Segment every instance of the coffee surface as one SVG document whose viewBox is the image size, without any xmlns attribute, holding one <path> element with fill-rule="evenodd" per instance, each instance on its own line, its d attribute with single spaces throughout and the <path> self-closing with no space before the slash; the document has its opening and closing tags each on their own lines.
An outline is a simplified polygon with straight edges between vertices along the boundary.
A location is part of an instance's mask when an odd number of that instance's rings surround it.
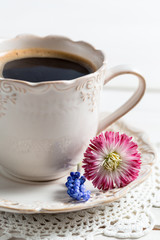
<svg viewBox="0 0 160 240">
<path fill-rule="evenodd" d="M 2 74 L 4 78 L 23 80 L 31 82 L 42 82 L 46 81 L 67 80 L 71 80 L 88 74 L 94 71 L 90 68 L 85 66 L 85 63 L 78 63 L 70 60 L 66 60 L 58 58 L 52 57 L 36 57 L 32 56 L 34 57 L 29 57 L 25 58 L 15 59 L 6 63 L 5 64 L 3 68 Z"/>
</svg>

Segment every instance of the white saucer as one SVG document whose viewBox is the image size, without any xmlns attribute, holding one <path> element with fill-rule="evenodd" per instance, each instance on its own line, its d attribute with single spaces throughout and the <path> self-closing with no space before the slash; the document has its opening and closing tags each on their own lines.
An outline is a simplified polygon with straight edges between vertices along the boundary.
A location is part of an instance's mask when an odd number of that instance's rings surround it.
<svg viewBox="0 0 160 240">
<path fill-rule="evenodd" d="M 108 129 L 121 132 L 124 132 L 129 135 L 132 136 L 139 146 L 139 150 L 142 155 L 142 165 L 139 176 L 138 178 L 127 186 L 123 188 L 116 189 L 104 193 L 99 191 L 98 189 L 94 189 L 90 181 L 86 181 L 86 188 L 91 191 L 91 198 L 86 202 L 80 202 L 74 201 L 67 195 L 66 186 L 65 188 L 66 177 L 56 181 L 44 182 L 43 183 L 29 182 L 17 179 L 9 175 L 0 167 L 0 210 L 11 212 L 20 213 L 50 213 L 67 212 L 80 210 L 93 207 L 117 200 L 126 194 L 129 190 L 142 182 L 150 175 L 151 171 L 151 167 L 154 162 L 155 158 L 155 154 L 152 145 L 148 141 L 145 134 L 138 130 L 132 128 L 122 122 L 117 122 Z"/>
</svg>

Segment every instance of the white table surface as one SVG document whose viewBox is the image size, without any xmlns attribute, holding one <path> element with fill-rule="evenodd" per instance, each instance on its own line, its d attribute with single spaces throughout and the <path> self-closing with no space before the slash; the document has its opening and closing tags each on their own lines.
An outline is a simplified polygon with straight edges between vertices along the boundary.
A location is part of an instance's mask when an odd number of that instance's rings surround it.
<svg viewBox="0 0 160 240">
<path fill-rule="evenodd" d="M 152 143 L 160 146 L 160 91 L 154 91 L 148 90 L 139 104 L 131 111 L 125 116 L 122 119 L 134 127 L 136 127 L 147 133 Z M 117 105 L 116 101 L 117 99 L 120 105 L 131 93 L 131 91 L 122 91 L 124 90 L 119 91 L 111 90 L 107 90 L 107 86 L 106 88 L 103 95 L 103 99 L 101 104 L 102 108 L 102 110 L 105 110 L 105 106 L 104 102 L 109 98 L 114 100 L 108 108 L 111 112 Z M 160 238 L 160 208 L 152 208 L 152 213 L 155 219 L 155 226 L 151 233 L 139 239 L 148 240 L 152 240 L 150 239 L 159 240 Z M 112 238 L 103 236 L 97 236 L 96 235 L 95 240 L 115 239 L 116 238 Z M 116 95 L 116 100 L 112 97 Z"/>
<path fill-rule="evenodd" d="M 159 15 L 160 4 L 159 0 L 99 0 L 43 0 L 16 0 L 12 1 L 8 0 L 4 1 L 0 0 L 0 34 L 1 38 L 5 38 L 12 37 L 18 34 L 25 33 L 29 33 L 41 35 L 47 35 L 51 34 L 68 36 L 76 40 L 84 40 L 92 43 L 98 48 L 103 49 L 107 56 L 108 60 L 108 67 L 120 64 L 130 64 L 137 67 L 145 76 L 147 83 L 147 91 L 142 101 L 133 110 L 123 117 L 123 120 L 137 128 L 144 130 L 149 136 L 153 143 L 160 143 L 160 74 L 159 70 L 160 56 L 160 13 Z M 105 88 L 101 105 L 102 110 L 111 111 L 124 101 L 131 93 L 130 89 L 135 86 L 134 81 L 127 81 L 128 77 L 122 77 L 118 81 L 114 81 Z M 160 240 L 160 209 L 152 209 L 156 225 L 154 230 L 149 234 L 140 239 L 147 240 L 153 239 Z M 97 240 L 114 239 L 102 236 L 96 236 L 95 239 Z M 109 105 L 107 99 L 111 100 Z"/>
<path fill-rule="evenodd" d="M 140 103 L 131 111 L 125 116 L 122 119 L 131 125 L 135 128 L 135 127 L 147 133 L 152 143 L 155 144 L 159 143 L 160 144 L 160 109 L 160 96 L 160 91 L 147 91 L 144 96 Z M 103 111 L 107 110 L 106 109 L 111 112 L 112 111 L 122 103 L 131 95 L 132 91 L 128 90 L 125 90 L 121 89 L 120 91 L 116 90 L 111 90 L 111 88 L 107 89 L 107 86 L 104 90 L 101 105 L 102 112 Z M 152 213 L 155 219 L 155 226 L 153 230 L 147 235 L 139 239 L 146 240 L 159 240 L 160 238 L 160 208 L 152 208 Z M 95 236 L 94 240 L 103 240 L 107 239 L 112 240 L 116 238 L 113 238 L 100 235 L 96 235 L 98 236 Z M 111 103 L 108 107 L 107 105 L 108 99 L 112 99 Z M 9 240 L 22 240 L 20 239 L 13 238 Z"/>
</svg>

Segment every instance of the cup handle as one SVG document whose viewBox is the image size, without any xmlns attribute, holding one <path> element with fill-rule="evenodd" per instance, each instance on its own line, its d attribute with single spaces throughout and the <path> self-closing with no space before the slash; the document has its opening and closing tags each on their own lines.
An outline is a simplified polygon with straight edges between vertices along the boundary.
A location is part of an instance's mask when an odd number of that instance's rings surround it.
<svg viewBox="0 0 160 240">
<path fill-rule="evenodd" d="M 126 65 L 122 65 L 111 68 L 107 71 L 106 80 L 105 78 L 104 85 L 114 78 L 120 75 L 125 74 L 131 74 L 136 75 L 139 81 L 139 85 L 135 92 L 134 93 L 129 99 L 129 100 L 120 107 L 118 109 L 108 116 L 108 114 L 106 113 L 101 114 L 100 117 L 97 134 L 98 134 L 101 132 L 114 122 L 131 110 L 140 100 L 144 94 L 146 86 L 145 80 L 141 74 L 136 71 L 131 67 Z"/>
</svg>

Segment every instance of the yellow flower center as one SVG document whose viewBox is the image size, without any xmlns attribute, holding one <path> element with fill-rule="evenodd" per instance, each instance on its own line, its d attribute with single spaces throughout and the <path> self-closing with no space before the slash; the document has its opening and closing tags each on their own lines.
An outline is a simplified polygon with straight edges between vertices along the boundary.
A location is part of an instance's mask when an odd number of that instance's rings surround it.
<svg viewBox="0 0 160 240">
<path fill-rule="evenodd" d="M 113 152 L 109 154 L 105 157 L 103 164 L 103 167 L 106 169 L 110 171 L 114 171 L 119 165 L 122 160 L 119 154 L 115 152 Z"/>
</svg>

